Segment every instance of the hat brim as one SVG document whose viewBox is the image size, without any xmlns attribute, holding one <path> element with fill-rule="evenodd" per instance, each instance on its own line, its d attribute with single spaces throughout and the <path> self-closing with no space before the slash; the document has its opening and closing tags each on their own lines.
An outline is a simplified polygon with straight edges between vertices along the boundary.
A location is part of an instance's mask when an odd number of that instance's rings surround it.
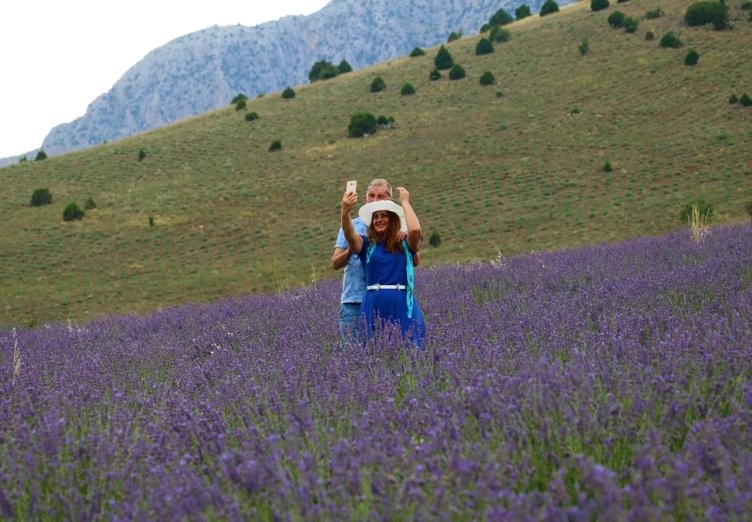
<svg viewBox="0 0 752 522">
<path fill-rule="evenodd" d="M 403 208 L 396 203 L 390 200 L 381 200 L 383 201 L 378 201 L 367 203 L 359 209 L 359 218 L 368 226 L 370 226 L 373 213 L 379 211 L 387 211 L 396 214 L 400 220 L 400 228 L 403 232 L 407 230 L 405 216 Z"/>
</svg>

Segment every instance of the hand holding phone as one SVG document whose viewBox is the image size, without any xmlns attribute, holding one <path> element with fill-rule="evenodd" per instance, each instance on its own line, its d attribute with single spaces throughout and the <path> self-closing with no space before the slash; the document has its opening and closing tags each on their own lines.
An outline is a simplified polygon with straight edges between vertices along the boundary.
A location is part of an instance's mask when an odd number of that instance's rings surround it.
<svg viewBox="0 0 752 522">
<path fill-rule="evenodd" d="M 357 181 L 355 180 L 351 180 L 347 181 L 346 189 L 346 193 L 355 193 L 357 190 Z"/>
</svg>

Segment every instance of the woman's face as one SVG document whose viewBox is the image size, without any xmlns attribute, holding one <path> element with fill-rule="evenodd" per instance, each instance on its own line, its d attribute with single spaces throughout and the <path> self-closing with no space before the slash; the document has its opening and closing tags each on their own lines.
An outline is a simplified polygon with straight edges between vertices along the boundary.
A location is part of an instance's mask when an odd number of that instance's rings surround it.
<svg viewBox="0 0 752 522">
<path fill-rule="evenodd" d="M 390 219 L 390 212 L 386 211 L 375 211 L 372 216 L 372 223 L 375 231 L 379 234 L 383 234 L 387 229 L 389 225 Z"/>
</svg>

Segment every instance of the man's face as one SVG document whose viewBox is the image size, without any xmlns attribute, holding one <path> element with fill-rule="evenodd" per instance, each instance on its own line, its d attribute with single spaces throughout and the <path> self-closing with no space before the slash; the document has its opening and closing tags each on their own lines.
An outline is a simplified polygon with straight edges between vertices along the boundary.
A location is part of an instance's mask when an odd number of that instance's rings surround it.
<svg viewBox="0 0 752 522">
<path fill-rule="evenodd" d="M 391 198 L 389 194 L 387 186 L 382 184 L 378 184 L 380 185 L 375 185 L 369 188 L 366 194 L 365 199 L 366 203 L 385 200 L 390 200 Z"/>
</svg>

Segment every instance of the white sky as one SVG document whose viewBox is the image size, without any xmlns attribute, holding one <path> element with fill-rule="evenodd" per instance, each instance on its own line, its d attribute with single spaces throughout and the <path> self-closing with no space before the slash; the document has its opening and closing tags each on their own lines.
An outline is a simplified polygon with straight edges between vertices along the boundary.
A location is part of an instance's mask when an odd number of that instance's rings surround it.
<svg viewBox="0 0 752 522">
<path fill-rule="evenodd" d="M 119 0 L 115 1 L 89 0 L 2 0 L 0 7 L 0 158 L 19 155 L 40 147 L 48 132 L 56 125 L 69 122 L 85 114 L 87 107 L 95 98 L 109 90 L 127 70 L 151 51 L 180 36 L 215 25 L 225 26 L 238 24 L 253 26 L 289 15 L 307 15 L 322 9 L 330 0 Z"/>
</svg>

